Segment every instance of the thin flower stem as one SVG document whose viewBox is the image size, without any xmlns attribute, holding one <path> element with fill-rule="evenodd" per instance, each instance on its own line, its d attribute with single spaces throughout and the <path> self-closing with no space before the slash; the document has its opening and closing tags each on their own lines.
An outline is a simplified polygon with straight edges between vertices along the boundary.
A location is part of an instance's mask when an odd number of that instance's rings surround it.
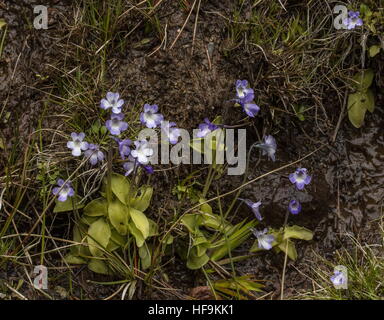
<svg viewBox="0 0 384 320">
<path fill-rule="evenodd" d="M 108 181 L 107 186 L 107 202 L 111 204 L 112 198 L 111 182 L 112 176 L 112 160 L 113 156 L 112 151 L 113 153 L 112 147 L 109 147 L 108 152 L 108 166 L 107 173 L 108 171 L 107 177 Z"/>
<path fill-rule="evenodd" d="M 210 179 L 213 169 L 213 165 L 210 165 L 208 174 L 204 187 L 202 197 L 205 198 L 210 186 Z"/>
<path fill-rule="evenodd" d="M 287 255 L 288 245 L 288 238 L 286 241 L 285 256 L 283 270 L 281 286 L 281 295 L 280 299 L 283 300 L 284 298 L 284 288 L 285 280 L 285 276 L 287 261 L 288 253 Z"/>
<path fill-rule="evenodd" d="M 245 184 L 248 174 L 250 158 L 251 153 L 254 147 L 255 148 L 257 144 L 258 143 L 253 143 L 248 152 L 247 159 L 246 169 L 244 175 L 242 183 L 243 186 Z M 236 194 L 231 204 L 228 208 L 224 216 L 225 220 L 229 214 L 232 210 L 242 191 L 242 189 L 239 189 Z M 260 156 L 255 166 L 259 166 L 258 165 L 260 162 Z"/>
</svg>

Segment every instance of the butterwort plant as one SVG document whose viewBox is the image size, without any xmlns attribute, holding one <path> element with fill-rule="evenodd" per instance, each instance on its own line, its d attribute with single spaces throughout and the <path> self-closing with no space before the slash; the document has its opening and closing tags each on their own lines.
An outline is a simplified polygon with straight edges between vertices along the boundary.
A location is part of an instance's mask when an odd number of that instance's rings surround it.
<svg viewBox="0 0 384 320">
<path fill-rule="evenodd" d="M 124 114 L 120 113 L 117 114 L 113 113 L 111 115 L 111 119 L 106 121 L 106 124 L 105 124 L 107 128 L 112 135 L 119 135 L 123 132 L 128 129 L 128 123 L 122 120 L 124 119 Z"/>
<path fill-rule="evenodd" d="M 294 199 L 292 199 L 289 203 L 288 208 L 289 212 L 294 215 L 296 215 L 300 213 L 302 208 L 301 204 L 298 200 Z"/>
<path fill-rule="evenodd" d="M 89 145 L 88 149 L 84 152 L 84 156 L 90 159 L 89 160 L 89 161 L 93 166 L 100 162 L 104 160 L 104 154 L 100 149 L 99 145 L 95 144 L 89 144 Z"/>
<path fill-rule="evenodd" d="M 84 141 L 83 141 L 85 137 L 85 133 L 81 132 L 82 133 L 78 133 L 72 132 L 71 135 L 72 141 L 68 141 L 67 143 L 67 147 L 72 150 L 72 155 L 76 157 L 80 156 L 82 152 L 83 151 L 87 150 L 89 146 L 88 142 Z"/>
<path fill-rule="evenodd" d="M 250 117 L 254 117 L 259 113 L 260 109 L 260 108 L 254 101 L 254 90 L 250 88 L 247 80 L 237 80 L 236 83 L 236 97 L 235 101 L 241 106 L 246 114 Z"/>
<path fill-rule="evenodd" d="M 207 118 L 205 118 L 203 123 L 199 124 L 197 134 L 196 132 L 196 137 L 200 138 L 204 138 L 205 137 L 212 132 L 219 128 L 219 126 L 213 123 Z"/>
<path fill-rule="evenodd" d="M 106 94 L 106 98 L 101 100 L 100 105 L 101 108 L 105 110 L 111 109 L 113 113 L 118 114 L 122 112 L 122 107 L 124 104 L 124 100 L 122 99 L 120 99 L 120 94 L 118 93 L 109 92 Z"/>
<path fill-rule="evenodd" d="M 115 138 L 114 136 L 114 140 L 118 143 L 118 148 L 120 156 L 122 160 L 126 160 L 126 158 L 130 155 L 132 142 L 130 139 L 123 139 Z"/>
<path fill-rule="evenodd" d="M 251 230 L 254 235 L 257 239 L 258 245 L 259 248 L 265 250 L 269 250 L 274 246 L 272 245 L 275 240 L 275 239 L 274 235 L 270 234 L 268 234 L 268 228 L 266 228 L 261 231 L 259 231 L 253 228 L 251 228 Z"/>
<path fill-rule="evenodd" d="M 303 190 L 306 185 L 310 184 L 312 178 L 308 173 L 306 168 L 297 168 L 295 172 L 290 174 L 289 177 L 290 182 L 293 184 L 295 184 L 297 189 L 299 190 Z"/>
<path fill-rule="evenodd" d="M 260 213 L 260 207 L 262 203 L 261 201 L 255 202 L 252 201 L 248 199 L 237 198 L 241 201 L 242 201 L 251 209 L 257 220 L 262 221 L 263 219 Z"/>
<path fill-rule="evenodd" d="M 350 30 L 357 28 L 355 27 L 361 26 L 363 25 L 363 21 L 360 17 L 360 13 L 359 11 L 353 12 L 355 11 L 349 11 L 348 13 L 348 17 L 345 19 L 344 19 L 343 23 L 349 31 Z"/>
<path fill-rule="evenodd" d="M 273 161 L 277 160 L 276 159 L 275 155 L 277 147 L 276 141 L 274 137 L 272 135 L 268 135 L 264 137 L 263 142 L 263 143 L 258 144 L 255 146 L 259 148 L 262 150 L 262 154 L 265 155 L 266 155 Z"/>
<path fill-rule="evenodd" d="M 57 182 L 57 187 L 54 187 L 52 191 L 52 193 L 56 196 L 58 201 L 63 202 L 67 201 L 68 197 L 73 197 L 75 194 L 74 190 L 72 187 L 71 181 L 67 181 L 66 183 L 63 179 L 58 179 Z"/>
<path fill-rule="evenodd" d="M 145 104 L 144 106 L 144 110 L 145 111 L 140 114 L 140 120 L 142 124 L 151 129 L 158 127 L 164 119 L 164 117 L 162 114 L 158 113 L 158 105 L 154 104 L 154 105 Z"/>
<path fill-rule="evenodd" d="M 173 145 L 177 143 L 181 134 L 179 127 L 178 129 L 175 122 L 171 122 L 163 121 L 161 123 L 161 127 L 167 138 L 170 144 L 174 144 Z"/>
</svg>

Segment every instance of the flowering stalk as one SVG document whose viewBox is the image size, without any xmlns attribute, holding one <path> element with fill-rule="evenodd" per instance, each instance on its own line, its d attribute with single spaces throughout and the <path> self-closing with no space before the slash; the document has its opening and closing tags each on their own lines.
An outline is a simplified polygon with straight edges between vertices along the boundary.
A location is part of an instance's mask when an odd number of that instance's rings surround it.
<svg viewBox="0 0 384 320">
<path fill-rule="evenodd" d="M 246 165 L 246 169 L 244 175 L 243 180 L 241 185 L 244 185 L 246 181 L 248 174 L 250 160 L 250 156 L 253 149 L 254 148 L 259 144 L 255 143 L 253 144 L 252 144 L 248 152 Z M 242 191 L 241 187 L 237 192 L 231 204 L 228 208 L 224 216 L 226 218 L 232 210 Z M 256 167 L 258 166 L 261 160 L 260 156 L 255 166 Z"/>
<path fill-rule="evenodd" d="M 113 150 L 111 146 L 109 146 L 108 151 L 107 170 L 107 194 L 106 192 L 107 198 L 107 202 L 110 203 L 112 202 L 112 192 L 111 188 L 112 170 L 112 164 L 113 154 Z"/>
</svg>

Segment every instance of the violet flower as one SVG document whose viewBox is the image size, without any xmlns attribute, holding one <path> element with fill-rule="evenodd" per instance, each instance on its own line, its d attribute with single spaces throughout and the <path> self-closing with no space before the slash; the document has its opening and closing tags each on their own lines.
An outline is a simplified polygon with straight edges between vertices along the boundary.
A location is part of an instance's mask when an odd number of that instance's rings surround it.
<svg viewBox="0 0 384 320">
<path fill-rule="evenodd" d="M 238 99 L 244 101 L 248 102 L 253 100 L 254 98 L 254 90 L 248 87 L 248 81 L 246 80 L 237 80 L 236 83 L 236 94 Z"/>
<path fill-rule="evenodd" d="M 113 113 L 110 120 L 107 120 L 105 125 L 112 135 L 119 135 L 128 128 L 128 124 L 126 122 L 122 121 L 124 119 L 124 115 L 122 113 L 116 114 Z"/>
<path fill-rule="evenodd" d="M 176 123 L 172 122 L 162 122 L 161 124 L 163 132 L 164 132 L 167 137 L 169 142 L 172 144 L 176 144 L 178 142 L 180 135 L 181 137 L 180 129 L 176 127 Z"/>
<path fill-rule="evenodd" d="M 198 129 L 199 129 L 196 134 L 196 137 L 201 138 L 203 138 L 210 133 L 215 130 L 219 128 L 219 126 L 211 122 L 210 122 L 208 118 L 204 118 L 204 123 L 200 124 Z"/>
<path fill-rule="evenodd" d="M 334 276 L 333 274 L 330 279 L 334 286 L 338 287 L 342 287 L 346 285 L 347 283 L 347 275 L 341 270 L 335 270 L 334 272 Z"/>
<path fill-rule="evenodd" d="M 104 159 L 104 154 L 103 152 L 99 150 L 99 146 L 96 144 L 89 144 L 89 149 L 85 151 L 84 155 L 88 158 L 89 156 L 89 160 L 91 164 L 91 165 L 95 165 L 99 162 L 97 161 L 103 161 Z"/>
<path fill-rule="evenodd" d="M 295 199 L 294 199 L 290 201 L 288 207 L 289 211 L 293 214 L 296 215 L 301 212 L 302 207 L 300 202 Z"/>
<path fill-rule="evenodd" d="M 242 201 L 251 209 L 255 216 L 259 221 L 263 220 L 263 219 L 260 213 L 260 209 L 259 208 L 262 203 L 261 201 L 255 202 L 250 201 L 252 200 L 247 199 L 237 198 Z"/>
<path fill-rule="evenodd" d="M 142 167 L 145 169 L 145 170 L 147 174 L 153 174 L 154 172 L 154 171 L 153 167 L 149 165 L 146 165 Z"/>
<path fill-rule="evenodd" d="M 355 11 L 349 11 L 348 14 L 348 18 L 344 19 L 343 24 L 348 28 L 346 29 L 350 30 L 354 29 L 357 26 L 362 26 L 363 24 L 363 20 L 360 18 L 359 17 L 360 13 L 358 11 L 354 12 Z"/>
<path fill-rule="evenodd" d="M 234 100 L 241 105 L 246 114 L 250 117 L 255 117 L 258 113 L 260 111 L 260 107 L 256 104 L 254 102 L 254 90 L 250 88 L 248 88 L 248 81 L 246 80 L 238 80 L 237 79 L 236 84 L 237 99 Z"/>
<path fill-rule="evenodd" d="M 81 155 L 81 151 L 83 151 L 87 150 L 89 145 L 88 142 L 83 141 L 85 137 L 85 134 L 82 132 L 78 134 L 76 133 L 71 133 L 72 141 L 68 141 L 67 143 L 67 147 L 72 150 L 72 155 L 77 157 Z"/>
<path fill-rule="evenodd" d="M 253 102 L 247 102 L 239 101 L 240 105 L 244 108 L 243 109 L 248 116 L 253 118 L 254 117 L 257 115 L 260 110 L 260 107 L 256 104 Z"/>
<path fill-rule="evenodd" d="M 262 149 L 262 154 L 265 155 L 267 154 L 269 158 L 273 161 L 275 161 L 275 155 L 277 147 L 276 141 L 273 136 L 269 135 L 268 135 L 264 137 L 264 142 L 255 146 L 259 147 L 258 148 Z"/>
<path fill-rule="evenodd" d="M 54 187 L 52 191 L 52 192 L 54 195 L 58 195 L 57 200 L 58 198 L 58 201 L 62 202 L 66 201 L 68 197 L 70 197 L 74 196 L 75 193 L 70 181 L 65 182 L 63 179 L 58 179 L 57 182 L 58 187 Z"/>
<path fill-rule="evenodd" d="M 132 150 L 131 153 L 132 157 L 136 159 L 139 163 L 143 165 L 147 165 L 149 162 L 150 157 L 152 156 L 154 152 L 152 148 L 150 146 L 148 141 L 144 140 L 140 141 L 134 141 L 135 149 L 136 150 Z"/>
<path fill-rule="evenodd" d="M 154 170 L 152 166 L 148 165 L 141 165 L 135 158 L 130 155 L 129 157 L 129 161 L 128 161 L 123 164 L 123 168 L 125 169 L 125 176 L 127 176 L 131 174 L 135 169 L 137 167 L 142 166 L 148 175 L 154 173 Z"/>
<path fill-rule="evenodd" d="M 100 103 L 100 107 L 105 110 L 112 108 L 112 112 L 115 114 L 117 114 L 121 113 L 121 109 L 124 103 L 124 100 L 120 99 L 120 97 L 119 93 L 116 93 L 108 92 L 106 96 L 106 99 L 102 99 Z"/>
<path fill-rule="evenodd" d="M 253 228 L 251 228 L 251 230 L 255 237 L 257 238 L 258 242 L 258 246 L 260 249 L 269 250 L 274 246 L 272 245 L 275 240 L 275 238 L 273 235 L 269 234 L 266 233 L 268 233 L 268 229 L 266 227 L 263 231 L 259 231 Z"/>
<path fill-rule="evenodd" d="M 138 164 L 136 159 L 130 155 L 129 154 L 128 161 L 123 164 L 123 167 L 125 170 L 126 171 L 125 176 L 127 176 L 129 175 L 134 171 Z"/>
<path fill-rule="evenodd" d="M 305 185 L 308 185 L 311 181 L 311 177 L 312 176 L 308 175 L 307 170 L 306 168 L 298 168 L 295 172 L 289 175 L 289 181 L 290 179 L 291 183 L 296 184 L 297 189 L 300 190 L 304 189 Z"/>
<path fill-rule="evenodd" d="M 114 138 L 114 140 L 118 143 L 118 147 L 120 155 L 123 161 L 124 160 L 129 156 L 131 151 L 130 147 L 132 143 L 133 142 L 129 139 L 126 139 L 122 140 L 118 138 Z"/>
<path fill-rule="evenodd" d="M 145 104 L 144 107 L 144 112 L 140 114 L 140 121 L 149 128 L 156 128 L 162 122 L 164 118 L 162 114 L 158 113 L 158 105 L 153 105 Z"/>
</svg>

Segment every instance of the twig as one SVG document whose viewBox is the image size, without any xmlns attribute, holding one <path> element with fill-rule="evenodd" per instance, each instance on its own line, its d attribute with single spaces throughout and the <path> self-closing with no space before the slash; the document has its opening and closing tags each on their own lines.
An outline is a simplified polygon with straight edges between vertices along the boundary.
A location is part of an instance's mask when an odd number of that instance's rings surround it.
<svg viewBox="0 0 384 320">
<path fill-rule="evenodd" d="M 191 15 L 196 4 L 197 0 L 195 0 L 189 13 L 182 27 L 179 31 L 177 36 L 173 42 L 170 47 L 171 50 L 179 38 L 185 27 L 188 22 Z"/>
<path fill-rule="evenodd" d="M 197 6 L 197 11 L 195 19 L 195 23 L 194 27 L 192 43 L 191 55 L 193 55 L 194 45 L 196 35 L 198 19 L 199 15 L 200 8 L 201 4 L 201 0 L 199 0 L 198 7 Z M 208 57 L 210 61 L 210 57 L 208 55 Z"/>
</svg>

